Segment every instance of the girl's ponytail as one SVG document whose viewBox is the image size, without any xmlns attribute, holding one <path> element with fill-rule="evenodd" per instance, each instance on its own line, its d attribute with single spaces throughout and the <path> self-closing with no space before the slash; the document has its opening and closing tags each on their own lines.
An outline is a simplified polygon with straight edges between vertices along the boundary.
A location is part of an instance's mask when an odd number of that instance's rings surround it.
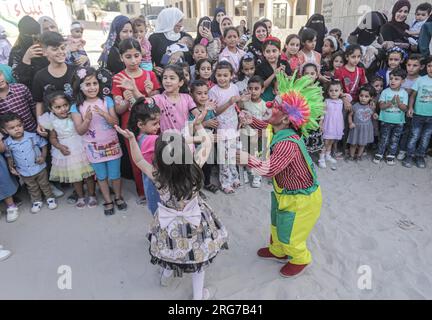
<svg viewBox="0 0 432 320">
<path fill-rule="evenodd" d="M 136 137 L 140 134 L 140 130 L 138 126 L 138 122 L 140 121 L 144 123 L 155 118 L 157 114 L 160 114 L 160 110 L 158 106 L 154 103 L 153 99 L 150 103 L 143 97 L 139 97 L 136 101 L 132 106 L 130 116 L 128 122 L 128 129 L 133 132 Z"/>
</svg>

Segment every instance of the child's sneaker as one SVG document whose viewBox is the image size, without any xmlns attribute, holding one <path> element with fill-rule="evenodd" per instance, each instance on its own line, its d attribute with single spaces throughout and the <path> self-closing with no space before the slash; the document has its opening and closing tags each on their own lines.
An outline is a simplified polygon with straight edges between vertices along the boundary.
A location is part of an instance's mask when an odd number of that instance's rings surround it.
<svg viewBox="0 0 432 320">
<path fill-rule="evenodd" d="M 399 151 L 399 152 L 397 156 L 397 160 L 402 161 L 406 158 L 406 151 Z"/>
<path fill-rule="evenodd" d="M 250 183 L 249 182 L 249 174 L 247 170 L 244 170 L 243 174 L 244 176 L 244 184 Z"/>
<path fill-rule="evenodd" d="M 403 166 L 407 168 L 411 168 L 413 165 L 414 160 L 412 156 L 409 155 L 408 154 L 402 162 L 402 166 Z"/>
<path fill-rule="evenodd" d="M 252 186 L 254 188 L 260 188 L 261 186 L 261 177 L 259 176 L 255 176 L 253 177 Z"/>
<path fill-rule="evenodd" d="M 54 197 L 58 198 L 63 196 L 64 194 L 65 193 L 54 185 L 55 184 L 50 183 L 50 186 L 53 193 Z"/>
<path fill-rule="evenodd" d="M 11 207 L 7 208 L 7 212 L 6 221 L 9 223 L 13 222 L 17 220 L 19 215 L 18 211 L 18 207 L 14 206 L 16 207 Z"/>
<path fill-rule="evenodd" d="M 395 165 L 395 157 L 393 156 L 387 156 L 386 159 L 386 164 L 391 166 Z"/>
<path fill-rule="evenodd" d="M 1 261 L 5 260 L 11 256 L 12 252 L 8 250 L 0 249 L 0 261 Z"/>
<path fill-rule="evenodd" d="M 337 162 L 337 160 L 333 158 L 330 154 L 326 154 L 325 156 L 325 160 L 333 164 L 336 164 Z"/>
<path fill-rule="evenodd" d="M 77 203 L 78 199 L 78 195 L 75 190 L 74 190 L 71 195 L 67 198 L 67 202 L 68 204 L 72 204 L 72 205 Z"/>
<path fill-rule="evenodd" d="M 319 159 L 318 162 L 318 166 L 321 168 L 326 168 L 326 164 L 325 159 Z"/>
<path fill-rule="evenodd" d="M 57 204 L 55 198 L 48 198 L 47 200 L 48 208 L 51 210 L 53 210 L 57 208 Z"/>
<path fill-rule="evenodd" d="M 31 210 L 32 213 L 37 213 L 41 210 L 43 203 L 40 201 L 37 201 L 33 202 Z"/>
<path fill-rule="evenodd" d="M 418 156 L 417 158 L 416 156 L 416 166 L 419 168 L 424 168 L 426 167 L 426 163 L 424 157 L 422 157 Z"/>
<path fill-rule="evenodd" d="M 378 164 L 380 163 L 383 157 L 383 156 L 379 154 L 375 154 L 373 161 L 373 163 Z"/>
</svg>

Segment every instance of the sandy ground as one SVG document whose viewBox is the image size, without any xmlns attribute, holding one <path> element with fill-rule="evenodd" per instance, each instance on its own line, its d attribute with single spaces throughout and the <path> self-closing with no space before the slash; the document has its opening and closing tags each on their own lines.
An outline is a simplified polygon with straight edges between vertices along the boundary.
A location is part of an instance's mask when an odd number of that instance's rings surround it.
<svg viewBox="0 0 432 320">
<path fill-rule="evenodd" d="M 265 182 L 260 190 L 244 186 L 234 196 L 209 195 L 209 203 L 221 218 L 230 233 L 229 250 L 222 252 L 207 272 L 206 283 L 217 290 L 215 299 L 432 299 L 432 277 L 429 271 L 432 263 L 431 202 L 429 193 L 432 183 L 432 162 L 429 157 L 427 169 L 407 169 L 398 164 L 392 168 L 385 164 L 375 165 L 368 159 L 357 164 L 339 161 L 337 171 L 319 169 L 319 174 L 324 200 L 321 216 L 308 242 L 314 258 L 313 265 L 301 276 L 295 279 L 281 278 L 278 273 L 281 263 L 257 259 L 256 250 L 266 245 L 269 237 L 269 194 L 271 187 Z M 126 181 L 125 197 L 129 204 L 129 211 L 109 217 L 104 217 L 101 207 L 78 212 L 62 198 L 58 209 L 50 212 L 46 207 L 38 214 L 30 214 L 28 200 L 21 208 L 21 215 L 18 221 L 8 224 L 3 217 L 0 222 L 0 243 L 14 251 L 14 255 L 0 264 L 0 299 L 188 299 L 191 295 L 191 282 L 189 276 L 174 282 L 170 288 L 160 288 L 158 268 L 149 263 L 148 243 L 145 237 L 151 217 L 146 208 L 136 205 L 134 187 L 131 181 Z M 59 290 L 57 283 L 60 276 L 57 272 L 60 265 L 70 266 L 72 273 L 72 290 Z M 359 267 L 366 264 L 371 272 L 371 289 L 359 289 L 358 282 L 364 272 Z"/>
</svg>

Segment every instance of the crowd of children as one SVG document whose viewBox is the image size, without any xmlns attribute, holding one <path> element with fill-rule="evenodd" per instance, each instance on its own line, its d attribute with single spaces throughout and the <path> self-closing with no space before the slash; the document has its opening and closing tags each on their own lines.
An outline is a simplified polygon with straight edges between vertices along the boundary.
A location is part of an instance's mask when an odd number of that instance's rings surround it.
<svg viewBox="0 0 432 320">
<path fill-rule="evenodd" d="M 210 263 L 220 249 L 226 248 L 227 231 L 203 199 L 201 187 L 214 193 L 220 189 L 226 194 L 233 194 L 243 181 L 258 189 L 261 184 L 260 168 L 242 170 L 236 163 L 236 150 L 247 148 L 257 162 L 264 158 L 263 131 L 238 119 L 242 116 L 249 115 L 261 122 L 266 118 L 267 104 L 278 99 L 278 76 L 311 78 L 313 83 L 322 87 L 325 109 L 317 128 L 307 137 L 306 144 L 309 154 L 319 153 L 318 166 L 324 169 L 329 162 L 334 169 L 338 160 L 345 155 L 347 161 L 362 160 L 369 146 L 373 151 L 373 162 L 378 164 L 383 158 L 388 165 L 394 165 L 397 158 L 408 169 L 415 163 L 420 169 L 426 166 L 425 158 L 432 133 L 432 56 L 424 57 L 395 46 L 387 50 L 380 69 L 371 75 L 363 65 L 365 50 L 358 44 L 344 45 L 340 30 L 334 28 L 328 35 L 320 35 L 311 27 L 302 28 L 301 33 L 289 35 L 284 42 L 271 35 L 271 22 L 267 20 L 255 23 L 251 42 L 241 46 L 242 35 L 231 20 L 221 15 L 215 37 L 220 48 L 216 56 L 208 50 L 216 50 L 203 35 L 210 34 L 210 19 L 201 19 L 198 26 L 199 34 L 194 44 L 186 35 L 166 48 L 169 62 L 161 72 L 152 63 L 152 47 L 146 35 L 146 21 L 140 17 L 132 21 L 131 28 L 125 31 L 126 18 L 115 39 L 108 39 L 125 68 L 113 75 L 103 68 L 92 68 L 84 49 L 83 28 L 77 21 L 71 25 L 71 35 L 65 40 L 58 32 L 44 31 L 37 42 L 49 64 L 35 74 L 31 87 L 15 82 L 12 70 L 4 65 L 0 65 L 0 124 L 3 138 L 0 142 L 0 168 L 3 181 L 0 195 L 7 208 L 7 222 L 14 222 L 18 217 L 18 208 L 14 197 L 18 188 L 17 177 L 28 190 L 32 202 L 31 213 L 41 211 L 44 197 L 49 210 L 57 209 L 58 204 L 50 182 L 72 184 L 76 197 L 75 206 L 79 209 L 97 207 L 96 183 L 102 195 L 105 216 L 128 208 L 123 196 L 121 163 L 126 158 L 132 170 L 136 186 L 138 203 L 145 204 L 156 218 L 149 234 L 152 263 L 162 266 L 162 283 L 174 273 L 193 272 L 194 299 L 203 299 L 203 267 Z M 162 157 L 170 145 L 165 138 L 165 133 L 180 141 L 181 149 L 168 153 L 175 163 L 169 166 Z M 185 224 L 183 218 L 172 218 L 173 213 L 180 212 L 194 227 L 194 232 L 178 227 Z M 189 64 L 183 59 L 172 60 L 175 52 L 190 52 L 193 63 Z M 417 37 L 419 24 L 413 24 L 410 36 Z M 430 7 L 424 6 L 418 10 L 430 15 Z M 174 238 L 182 247 L 169 247 Z M 240 135 L 246 133 L 246 145 L 240 142 Z M 189 165 L 183 162 L 189 155 L 194 159 Z M 170 230 L 183 230 L 177 237 Z M 317 40 L 321 36 L 322 45 L 317 49 Z M 195 247 L 193 257 L 187 250 Z M 196 219 L 196 211 L 203 219 Z"/>
</svg>

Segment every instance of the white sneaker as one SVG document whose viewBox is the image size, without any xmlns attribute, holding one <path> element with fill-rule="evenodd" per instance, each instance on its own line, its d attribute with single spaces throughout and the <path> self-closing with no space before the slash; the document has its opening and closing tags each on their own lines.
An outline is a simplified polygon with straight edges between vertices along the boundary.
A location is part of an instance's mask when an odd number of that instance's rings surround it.
<svg viewBox="0 0 432 320">
<path fill-rule="evenodd" d="M 19 215 L 18 211 L 18 207 L 11 207 L 7 209 L 7 214 L 6 221 L 9 223 L 13 222 L 17 220 Z"/>
<path fill-rule="evenodd" d="M 318 162 L 318 166 L 321 168 L 326 168 L 326 164 L 325 159 L 319 159 Z"/>
<path fill-rule="evenodd" d="M 333 158 L 330 154 L 326 154 L 325 156 L 325 160 L 333 164 L 336 164 L 337 162 L 337 160 Z"/>
<path fill-rule="evenodd" d="M 247 170 L 244 170 L 243 174 L 244 176 L 244 182 L 245 184 L 249 183 L 249 172 L 248 174 Z"/>
<path fill-rule="evenodd" d="M 54 184 L 50 184 L 51 189 L 54 195 L 54 197 L 58 198 L 63 196 L 64 194 L 64 192 L 56 187 L 55 188 Z"/>
<path fill-rule="evenodd" d="M 406 155 L 406 151 L 399 151 L 399 152 L 397 156 L 397 160 L 401 161 L 405 159 Z"/>
<path fill-rule="evenodd" d="M 57 208 L 57 204 L 55 198 L 48 198 L 47 200 L 48 208 L 51 210 L 53 210 Z"/>
<path fill-rule="evenodd" d="M 11 256 L 12 252 L 8 250 L 0 249 L 0 261 L 1 261 L 5 260 Z"/>
<path fill-rule="evenodd" d="M 33 202 L 31 210 L 32 213 L 37 213 L 41 210 L 43 203 L 40 201 L 35 201 L 37 202 Z"/>
<path fill-rule="evenodd" d="M 259 176 L 253 176 L 252 187 L 255 188 L 260 188 L 261 186 L 261 177 Z"/>
</svg>

